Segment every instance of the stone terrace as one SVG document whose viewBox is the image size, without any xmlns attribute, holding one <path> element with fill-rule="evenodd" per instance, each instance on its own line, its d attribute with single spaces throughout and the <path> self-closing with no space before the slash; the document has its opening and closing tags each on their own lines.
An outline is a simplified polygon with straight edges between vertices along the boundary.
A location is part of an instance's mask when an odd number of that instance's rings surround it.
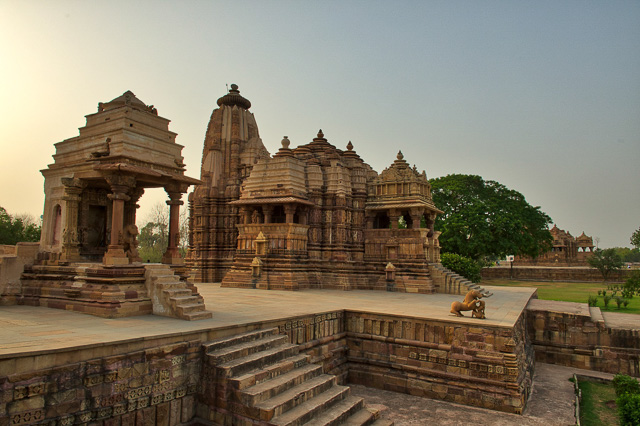
<svg viewBox="0 0 640 426">
<path fill-rule="evenodd" d="M 203 349 L 213 341 L 265 329 L 281 334 L 294 359 L 318 365 L 323 374 L 309 384 L 322 379 L 338 385 L 351 383 L 521 414 L 531 389 L 533 354 L 524 325 L 525 309 L 536 289 L 510 288 L 489 288 L 495 294 L 487 300 L 486 319 L 458 318 L 449 313 L 451 303 L 463 299 L 461 295 L 437 294 L 428 295 L 373 291 L 310 290 L 298 292 L 223 288 L 214 284 L 202 284 L 199 289 L 213 315 L 212 319 L 190 322 L 154 315 L 109 319 L 69 311 L 28 306 L 5 306 L 0 309 L 0 423 L 6 414 L 13 424 L 31 424 L 35 420 L 57 421 L 61 423 L 96 421 L 100 425 L 129 424 L 132 420 L 160 424 L 185 424 L 196 418 L 215 423 L 254 424 L 256 407 L 242 403 L 243 392 L 219 381 L 219 362 L 208 354 L 203 360 Z M 334 388 L 351 408 L 344 415 L 368 415 L 356 398 L 348 397 L 348 390 L 339 386 Z M 297 386 L 272 399 L 295 397 Z M 266 363 L 259 371 L 275 371 Z M 260 417 L 273 414 L 260 410 Z M 222 389 L 230 395 L 219 396 Z M 294 368 L 306 368 L 296 362 Z"/>
<path fill-rule="evenodd" d="M 108 319 L 54 309 L 24 306 L 4 306 L 0 308 L 0 365 L 4 366 L 7 359 L 24 354 L 46 353 L 52 351 L 77 347 L 100 346 L 116 342 L 129 341 L 162 336 L 224 328 L 337 310 L 348 310 L 405 316 L 486 326 L 513 327 L 536 289 L 524 288 L 486 287 L 495 294 L 486 300 L 486 320 L 469 319 L 469 313 L 464 313 L 468 318 L 456 318 L 449 313 L 451 302 L 463 300 L 461 295 L 439 294 L 427 295 L 370 291 L 355 291 L 307 290 L 300 292 L 252 290 L 244 289 L 220 288 L 219 284 L 199 284 L 198 288 L 208 309 L 213 315 L 213 319 L 190 322 L 150 315 L 124 318 Z M 6 374 L 5 369 L 0 369 L 0 373 Z"/>
</svg>

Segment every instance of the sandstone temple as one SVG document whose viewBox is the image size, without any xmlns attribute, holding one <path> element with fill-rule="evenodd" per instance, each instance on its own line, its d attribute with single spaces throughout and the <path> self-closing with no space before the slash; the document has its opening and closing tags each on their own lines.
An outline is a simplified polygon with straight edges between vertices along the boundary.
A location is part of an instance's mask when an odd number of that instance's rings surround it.
<svg viewBox="0 0 640 426">
<path fill-rule="evenodd" d="M 537 300 L 536 288 L 481 287 L 442 267 L 435 218 L 441 211 L 434 205 L 426 173 L 409 164 L 400 151 L 385 170 L 376 173 L 356 152 L 350 141 L 343 150 L 330 143 L 321 130 L 309 142 L 293 148 L 287 135 L 273 156 L 263 146 L 250 102 L 234 86 L 218 100 L 207 127 L 199 179 L 187 176 L 181 148 L 167 120 L 129 91 L 108 102 L 100 102 L 77 135 L 55 144 L 54 162 L 43 169 L 45 196 L 41 241 L 0 248 L 0 425 L 56 424 L 129 425 L 392 425 L 347 386 L 354 384 L 522 415 L 532 392 L 536 361 L 640 377 L 640 333 L 597 308 L 577 303 Z M 138 254 L 136 214 L 140 197 L 147 188 L 164 188 L 170 208 L 169 242 L 160 264 L 143 263 Z M 551 263 L 580 261 L 593 250 L 592 238 L 582 235 L 577 239 L 554 226 L 554 250 L 544 258 Z M 189 187 L 189 244 L 186 260 L 178 255 L 179 214 Z"/>
<path fill-rule="evenodd" d="M 434 292 L 433 283 L 429 276 L 428 263 L 439 263 L 438 232 L 434 231 L 434 219 L 440 211 L 433 203 L 426 174 L 409 165 L 400 151 L 390 166 L 379 174 L 363 161 L 349 142 L 343 151 L 328 142 L 321 129 L 312 142 L 293 148 L 286 135 L 282 141 L 282 147 L 271 157 L 261 141 L 254 115 L 249 110 L 252 103 L 241 95 L 235 84 L 228 94 L 218 99 L 207 128 L 202 159 L 201 183 L 190 195 L 190 231 L 187 261 L 197 282 L 222 282 L 222 286 L 294 290 L 306 288 L 359 289 L 388 289 L 426 293 Z"/>
</svg>

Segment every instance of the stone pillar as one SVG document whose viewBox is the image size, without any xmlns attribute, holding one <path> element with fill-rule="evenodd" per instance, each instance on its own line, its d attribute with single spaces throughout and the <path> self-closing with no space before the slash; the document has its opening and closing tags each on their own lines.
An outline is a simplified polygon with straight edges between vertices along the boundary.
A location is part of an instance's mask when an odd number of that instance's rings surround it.
<svg viewBox="0 0 640 426">
<path fill-rule="evenodd" d="M 273 206 L 267 205 L 263 205 L 262 207 L 262 211 L 264 216 L 264 220 L 263 223 L 267 224 L 272 223 Z"/>
<path fill-rule="evenodd" d="M 297 206 L 294 204 L 285 204 L 284 206 L 284 210 L 286 215 L 286 219 L 285 222 L 288 223 L 294 223 L 294 217 L 296 210 Z"/>
<path fill-rule="evenodd" d="M 144 188 L 136 188 L 129 192 L 130 200 L 125 203 L 124 224 L 125 227 L 129 225 L 136 225 L 136 213 L 138 208 L 141 207 L 137 203 L 142 195 L 144 194 Z"/>
<path fill-rule="evenodd" d="M 184 259 L 180 256 L 179 249 L 179 242 L 180 238 L 179 231 L 179 222 L 180 206 L 185 203 L 181 200 L 182 192 L 167 190 L 170 199 L 166 202 L 170 207 L 169 229 L 168 244 L 166 251 L 163 256 L 162 263 L 169 264 L 184 264 Z"/>
<path fill-rule="evenodd" d="M 388 213 L 389 218 L 391 227 L 389 228 L 394 229 L 398 229 L 398 223 L 400 216 L 400 214 L 396 211 L 398 210 L 390 209 Z"/>
<path fill-rule="evenodd" d="M 412 221 L 412 229 L 419 229 L 420 227 L 421 218 L 424 213 L 424 210 L 412 209 L 411 208 L 410 214 Z"/>
<path fill-rule="evenodd" d="M 62 244 L 60 260 L 67 262 L 80 260 L 80 237 L 78 234 L 78 218 L 79 206 L 82 191 L 85 185 L 80 179 L 68 178 L 62 178 L 65 192 L 63 198 L 65 202 L 65 214 L 62 238 Z"/>
<path fill-rule="evenodd" d="M 246 224 L 245 225 L 250 223 L 250 218 L 249 209 L 245 206 L 241 206 L 239 210 L 240 212 L 240 220 L 242 224 Z"/>
<path fill-rule="evenodd" d="M 304 225 L 308 225 L 309 221 L 308 219 L 309 213 L 309 208 L 305 206 L 301 206 L 298 213 L 299 215 L 299 220 L 300 224 Z"/>
<path fill-rule="evenodd" d="M 375 217 L 375 213 L 374 213 L 371 211 L 366 211 L 365 214 L 365 229 L 373 229 Z"/>
<path fill-rule="evenodd" d="M 131 199 L 127 194 L 128 191 L 135 187 L 135 178 L 130 176 L 111 176 L 106 178 L 113 192 L 107 196 L 113 203 L 112 207 L 111 234 L 110 242 L 108 249 L 103 258 L 104 265 L 123 265 L 131 263 L 124 251 L 123 241 L 122 243 L 125 215 L 125 202 Z"/>
</svg>

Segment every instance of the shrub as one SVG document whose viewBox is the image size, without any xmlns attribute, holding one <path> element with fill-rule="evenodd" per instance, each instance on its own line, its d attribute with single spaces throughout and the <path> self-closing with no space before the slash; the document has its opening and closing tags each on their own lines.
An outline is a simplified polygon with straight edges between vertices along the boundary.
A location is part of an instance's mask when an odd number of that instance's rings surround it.
<svg viewBox="0 0 640 426">
<path fill-rule="evenodd" d="M 640 394 L 634 394 L 624 393 L 616 399 L 616 404 L 618 407 L 618 413 L 621 425 L 624 426 L 640 425 Z"/>
<path fill-rule="evenodd" d="M 452 253 L 443 253 L 441 256 L 441 264 L 445 267 L 475 283 L 479 282 L 481 279 L 481 270 L 483 265 L 481 263 L 469 258 Z"/>
<path fill-rule="evenodd" d="M 618 296 L 614 298 L 617 305 L 617 309 L 620 309 L 623 302 L 623 298 L 619 296 Z"/>
<path fill-rule="evenodd" d="M 616 374 L 612 381 L 616 394 L 616 396 L 620 396 L 624 394 L 640 394 L 640 384 L 637 379 L 623 374 Z"/>
<path fill-rule="evenodd" d="M 623 305 L 626 309 L 630 301 L 627 299 L 626 298 L 623 302 Z"/>
<path fill-rule="evenodd" d="M 640 270 L 634 270 L 629 276 L 626 281 L 624 285 L 625 290 L 627 290 L 633 292 L 637 292 L 640 288 Z"/>
<path fill-rule="evenodd" d="M 603 297 L 604 307 L 607 308 L 609 303 L 611 299 L 611 296 L 606 295 Z"/>
<path fill-rule="evenodd" d="M 598 300 L 597 296 L 589 296 L 588 299 L 588 306 L 597 306 L 597 300 Z"/>
</svg>

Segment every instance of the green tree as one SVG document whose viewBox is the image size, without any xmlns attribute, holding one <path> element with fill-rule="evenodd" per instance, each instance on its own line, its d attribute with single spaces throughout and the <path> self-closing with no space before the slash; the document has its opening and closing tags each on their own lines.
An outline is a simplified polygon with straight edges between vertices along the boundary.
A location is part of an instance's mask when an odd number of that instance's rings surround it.
<svg viewBox="0 0 640 426">
<path fill-rule="evenodd" d="M 454 174 L 430 180 L 434 204 L 445 213 L 437 217 L 435 227 L 442 233 L 439 239 L 444 252 L 456 253 L 474 259 L 503 257 L 507 255 L 519 255 L 535 257 L 550 249 L 553 239 L 547 227 L 553 220 L 538 208 L 531 206 L 520 193 L 494 181 L 485 181 L 481 176 Z"/>
<path fill-rule="evenodd" d="M 139 247 L 138 245 L 139 254 L 143 261 L 155 263 L 160 262 L 168 244 L 169 220 L 169 207 L 161 203 L 157 203 L 153 208 L 150 214 L 146 219 L 146 223 L 140 228 L 138 238 Z M 180 242 L 179 249 L 182 256 L 184 257 L 186 253 L 188 242 L 188 210 L 182 207 L 180 217 Z"/>
<path fill-rule="evenodd" d="M 640 262 L 640 249 L 636 248 L 631 249 L 627 247 L 615 247 L 614 249 L 618 255 L 619 255 L 623 262 Z"/>
<path fill-rule="evenodd" d="M 603 250 L 601 249 L 596 250 L 593 255 L 587 258 L 587 261 L 590 266 L 599 270 L 603 277 L 603 280 L 606 281 L 612 272 L 620 269 L 623 265 L 623 261 L 613 248 Z"/>
<path fill-rule="evenodd" d="M 639 228 L 635 231 L 634 231 L 630 239 L 631 244 L 638 249 L 640 249 L 640 228 Z"/>
<path fill-rule="evenodd" d="M 41 228 L 30 215 L 26 215 L 10 216 L 3 207 L 0 207 L 0 244 L 14 245 L 19 242 L 36 242 L 40 240 Z"/>
</svg>

